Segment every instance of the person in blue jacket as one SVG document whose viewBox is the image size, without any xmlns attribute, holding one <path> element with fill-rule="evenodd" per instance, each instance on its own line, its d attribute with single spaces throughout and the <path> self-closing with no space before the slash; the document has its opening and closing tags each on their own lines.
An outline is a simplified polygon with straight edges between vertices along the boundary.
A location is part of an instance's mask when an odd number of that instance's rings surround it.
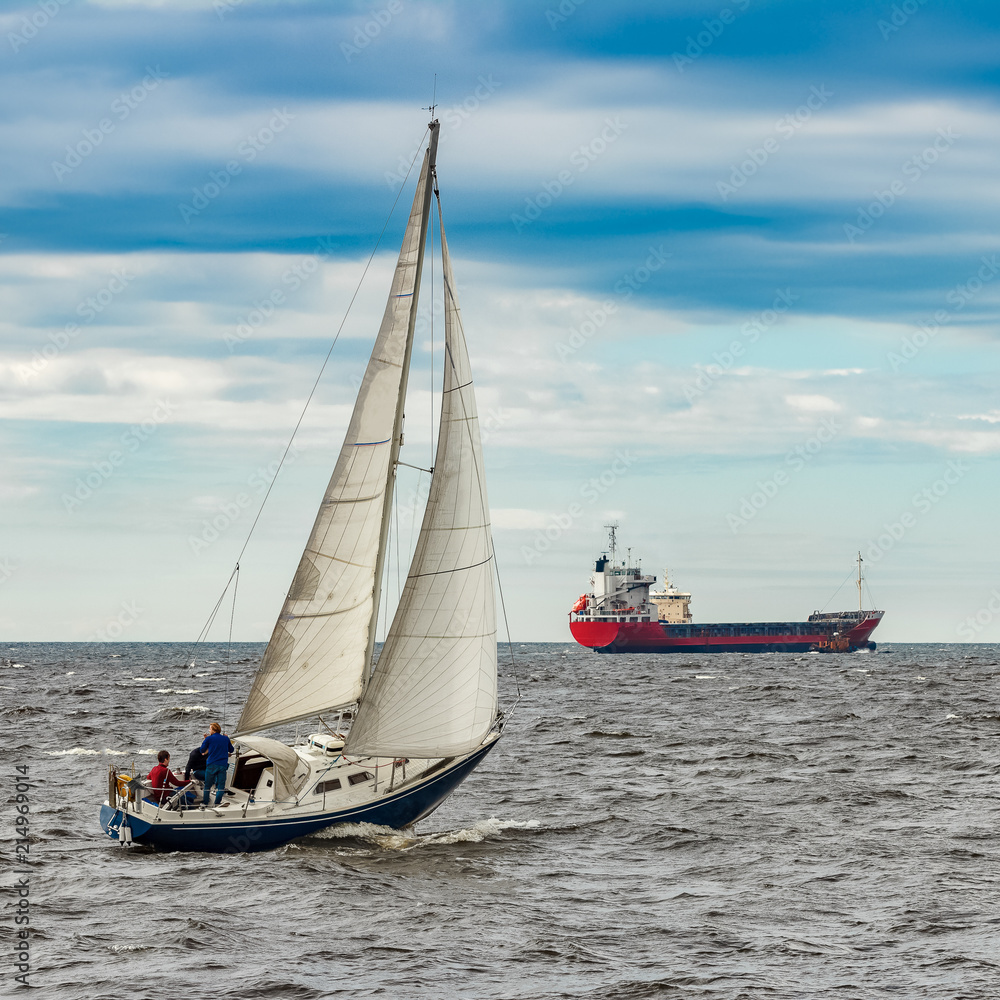
<svg viewBox="0 0 1000 1000">
<path fill-rule="evenodd" d="M 216 788 L 215 806 L 219 806 L 222 800 L 226 789 L 226 778 L 228 767 L 228 756 L 235 750 L 228 736 L 222 733 L 220 724 L 214 721 L 199 750 L 206 755 L 203 805 L 207 805 L 210 791 L 214 784 Z"/>
</svg>

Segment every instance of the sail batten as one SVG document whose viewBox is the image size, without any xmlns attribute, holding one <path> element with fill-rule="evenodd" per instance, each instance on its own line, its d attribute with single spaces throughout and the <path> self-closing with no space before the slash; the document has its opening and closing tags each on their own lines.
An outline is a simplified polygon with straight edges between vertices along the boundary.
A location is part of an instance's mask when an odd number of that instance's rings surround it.
<svg viewBox="0 0 1000 1000">
<path fill-rule="evenodd" d="M 370 655 L 369 634 L 377 603 L 377 574 L 381 564 L 382 530 L 390 492 L 391 476 L 414 321 L 433 161 L 430 149 L 425 156 L 379 332 L 366 369 L 341 451 L 298 567 L 246 701 L 237 729 L 239 733 L 253 732 L 352 704 L 360 697 Z"/>
<path fill-rule="evenodd" d="M 347 741 L 346 752 L 376 756 L 449 757 L 471 752 L 488 736 L 496 718 L 496 614 L 493 582 L 494 560 L 480 438 L 471 372 L 444 229 L 441 224 L 442 259 L 445 289 L 445 369 L 437 450 L 430 490 L 416 549 L 393 622 L 374 672 L 366 688 Z"/>
</svg>

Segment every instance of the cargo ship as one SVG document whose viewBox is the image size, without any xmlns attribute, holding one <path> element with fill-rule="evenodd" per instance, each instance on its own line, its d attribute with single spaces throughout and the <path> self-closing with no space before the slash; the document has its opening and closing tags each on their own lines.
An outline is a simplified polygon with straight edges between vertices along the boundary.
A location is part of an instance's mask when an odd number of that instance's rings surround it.
<svg viewBox="0 0 1000 1000">
<path fill-rule="evenodd" d="M 609 546 L 596 561 L 589 592 L 580 596 L 569 614 L 570 631 L 578 643 L 599 653 L 738 652 L 847 652 L 876 649 L 876 644 L 869 638 L 885 612 L 862 609 L 862 560 L 859 552 L 857 582 L 859 598 L 859 610 L 825 613 L 817 611 L 801 622 L 694 624 L 690 610 L 692 594 L 675 588 L 665 572 L 663 589 L 655 591 L 656 576 L 643 574 L 640 566 L 632 566 L 631 549 L 627 560 L 617 561 L 616 525 L 609 525 Z"/>
</svg>

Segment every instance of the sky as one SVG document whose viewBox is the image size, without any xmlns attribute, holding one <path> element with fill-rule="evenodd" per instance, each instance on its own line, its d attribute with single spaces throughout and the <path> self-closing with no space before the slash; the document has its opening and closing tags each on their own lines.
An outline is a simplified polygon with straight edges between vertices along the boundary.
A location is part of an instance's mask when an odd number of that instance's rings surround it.
<svg viewBox="0 0 1000 1000">
<path fill-rule="evenodd" d="M 1000 642 L 1000 567 L 997 562 L 1000 135 L 1000 8 L 983 1 L 552 0 L 468 3 L 427 0 L 6 0 L 0 19 L 0 635 L 9 641 L 194 640 L 222 592 L 336 332 L 348 320 L 242 559 L 233 638 L 268 638 L 330 473 L 378 325 L 415 177 L 404 178 L 423 138 L 432 99 L 441 123 L 439 180 L 482 418 L 496 549 L 510 634 L 515 642 L 568 640 L 567 615 L 606 543 L 605 523 L 619 522 L 619 544 L 648 570 L 692 592 L 695 621 L 801 621 L 812 611 L 856 608 L 852 572 L 860 549 L 872 602 L 885 612 L 876 641 Z M 429 464 L 442 331 L 439 274 L 423 294 L 408 404 L 406 462 Z M 407 469 L 400 478 L 395 523 L 402 561 L 415 536 L 426 477 Z M 406 569 L 390 564 L 389 604 Z M 347 309 L 373 249 L 376 254 L 352 309 Z M 229 605 L 210 635 L 228 635 Z"/>
</svg>

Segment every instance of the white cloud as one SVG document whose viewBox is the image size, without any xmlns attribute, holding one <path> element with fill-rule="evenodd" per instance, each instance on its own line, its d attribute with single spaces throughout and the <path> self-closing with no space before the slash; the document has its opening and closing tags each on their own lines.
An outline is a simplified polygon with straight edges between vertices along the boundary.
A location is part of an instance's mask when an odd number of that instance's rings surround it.
<svg viewBox="0 0 1000 1000">
<path fill-rule="evenodd" d="M 534 530 L 543 529 L 551 523 L 550 516 L 541 511 L 513 508 L 495 508 L 491 510 L 491 526 L 496 530 Z"/>
<path fill-rule="evenodd" d="M 684 357 L 712 357 L 706 337 L 732 340 L 745 317 L 714 315 L 708 327 L 699 316 L 619 297 L 605 322 L 567 353 L 570 335 L 606 299 L 552 286 L 527 288 L 521 269 L 458 260 L 456 267 L 484 422 L 489 419 L 489 447 L 568 457 L 598 458 L 626 445 L 646 455 L 738 455 L 778 453 L 797 444 L 819 419 L 835 414 L 843 423 L 836 447 L 849 448 L 852 441 L 921 444 L 961 452 L 997 450 L 994 432 L 970 429 L 970 405 L 980 403 L 981 424 L 995 415 L 991 385 L 982 381 L 958 386 L 950 378 L 928 382 L 925 374 L 866 367 L 775 368 L 764 337 L 747 364 L 708 378 Z M 212 433 L 277 433 L 292 427 L 362 267 L 359 261 L 329 262 L 242 340 L 226 344 L 255 306 L 271 294 L 294 259 L 280 255 L 142 253 L 133 255 L 0 256 L 0 305 L 6 318 L 0 362 L 0 416 L 10 420 L 127 424 L 146 418 L 162 399 L 171 403 L 171 424 L 202 427 Z M 384 256 L 374 266 L 306 424 L 306 433 L 328 442 L 342 433 L 383 307 L 393 261 Z M 877 337 L 892 349 L 902 328 L 835 317 L 797 318 L 786 323 L 788 334 L 814 338 Z M 125 269 L 137 277 L 90 325 L 84 325 L 57 351 L 55 337 L 113 271 Z M 428 322 L 424 316 L 411 388 L 409 439 L 422 448 L 428 440 Z"/>
<path fill-rule="evenodd" d="M 807 413 L 828 412 L 835 412 L 843 409 L 842 405 L 827 396 L 817 395 L 788 395 L 784 399 L 792 409 Z"/>
<path fill-rule="evenodd" d="M 747 110 L 722 102 L 706 105 L 703 93 L 679 88 L 671 68 L 624 69 L 598 61 L 556 63 L 538 85 L 545 101 L 500 72 L 485 89 L 476 79 L 449 105 L 442 105 L 441 170 L 449 190 L 485 190 L 510 199 L 513 213 L 564 170 L 570 175 L 566 198 L 612 200 L 644 198 L 656 203 L 699 202 L 730 210 L 769 201 L 868 202 L 896 178 L 907 184 L 902 200 L 983 206 L 997 202 L 993 166 L 1000 142 L 1000 109 L 948 99 L 849 102 L 836 93 L 803 125 L 787 135 L 775 127 L 800 104 L 800 95 Z M 205 81 L 164 68 L 167 75 L 123 120 L 114 109 L 116 99 L 143 80 L 144 67 L 131 82 L 107 74 L 82 88 L 52 88 L 41 75 L 22 74 L 21 85 L 0 96 L 8 111 L 0 128 L 0 149 L 6 149 L 0 193 L 8 199 L 38 190 L 107 192 L 175 189 L 178 170 L 184 174 L 183 196 L 208 182 L 208 172 L 235 160 L 243 172 L 230 182 L 236 189 L 259 167 L 282 167 L 355 182 L 381 184 L 415 153 L 425 124 L 407 101 L 275 98 L 206 90 Z M 80 165 L 57 179 L 52 167 L 104 117 L 115 127 Z M 940 128 L 959 137 L 913 180 L 901 174 L 904 163 L 936 140 Z M 294 116 L 249 162 L 241 151 L 247 138 L 268 126 L 276 108 Z M 730 197 L 723 198 L 718 187 L 769 139 L 777 144 Z M 726 74 L 703 67 L 704 86 L 710 89 Z M 609 143 L 600 141 L 610 120 L 622 129 Z M 668 104 L 651 98 L 669 87 L 674 95 Z M 133 6 L 125 0 L 100 0 L 107 4 Z M 471 110 L 449 111 L 467 101 Z M 580 147 L 594 147 L 580 160 Z"/>
</svg>

